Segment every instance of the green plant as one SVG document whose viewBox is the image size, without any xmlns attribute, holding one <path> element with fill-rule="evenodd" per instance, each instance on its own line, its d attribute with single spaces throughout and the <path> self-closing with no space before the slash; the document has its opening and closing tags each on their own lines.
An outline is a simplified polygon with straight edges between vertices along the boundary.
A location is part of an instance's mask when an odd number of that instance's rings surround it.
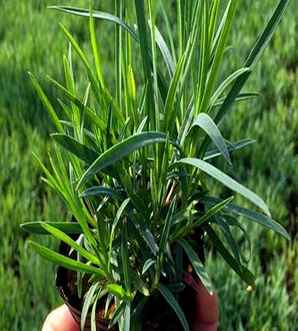
<svg viewBox="0 0 298 331">
<path fill-rule="evenodd" d="M 255 93 L 241 91 L 262 51 L 270 39 L 289 1 L 280 1 L 272 17 L 250 52 L 243 66 L 221 81 L 220 76 L 229 36 L 238 1 L 231 0 L 223 10 L 220 1 L 177 1 L 177 33 L 171 32 L 168 14 L 161 2 L 148 1 L 146 8 L 144 1 L 135 0 L 135 18 L 123 1 L 116 1 L 115 15 L 97 11 L 59 6 L 53 8 L 74 14 L 89 17 L 90 36 L 94 67 L 86 54 L 65 27 L 61 27 L 70 45 L 68 55 L 64 57 L 65 86 L 49 77 L 50 82 L 62 93 L 64 99 L 59 101 L 63 115 L 60 120 L 57 111 L 34 76 L 30 74 L 34 86 L 49 113 L 57 131 L 52 137 L 57 144 L 56 153 L 50 159 L 51 171 L 40 162 L 46 176 L 45 180 L 63 199 L 76 222 L 37 222 L 24 224 L 23 228 L 34 233 L 48 233 L 69 245 L 77 254 L 76 260 L 53 251 L 34 242 L 29 243 L 38 253 L 57 264 L 76 271 L 78 295 L 84 297 L 82 316 L 82 328 L 91 305 L 91 319 L 94 323 L 97 304 L 101 298 L 106 297 L 106 318 L 113 303 L 115 309 L 109 325 L 118 323 L 120 329 L 129 330 L 137 327 L 140 318 L 138 314 L 145 301 L 158 291 L 175 311 L 185 330 L 190 329 L 177 299 L 178 294 L 172 289 L 183 286 L 183 251 L 207 290 L 212 291 L 212 284 L 190 238 L 199 229 L 205 233 L 218 251 L 234 271 L 250 286 L 254 286 L 254 275 L 245 267 L 246 262 L 231 231 L 233 227 L 241 229 L 247 235 L 236 217 L 243 216 L 288 238 L 286 231 L 272 219 L 268 207 L 262 199 L 209 162 L 220 155 L 231 165 L 231 153 L 252 143 L 247 139 L 231 143 L 223 138 L 217 126 L 234 103 L 257 97 Z M 94 19 L 108 20 L 115 24 L 115 82 L 112 93 L 103 71 L 98 44 L 96 40 Z M 226 199 L 212 197 L 205 178 L 206 174 L 245 198 L 261 210 L 255 211 L 232 204 L 232 196 Z M 88 74 L 85 88 L 82 92 L 76 85 L 72 62 L 73 50 L 80 59 Z M 162 16 L 165 21 L 170 48 L 155 24 Z M 143 66 L 143 76 L 136 71 L 140 60 Z M 88 280 L 88 287 L 84 288 L 83 278 Z M 72 239 L 74 234 L 79 235 L 79 240 Z M 127 23 L 136 20 L 137 26 Z"/>
</svg>

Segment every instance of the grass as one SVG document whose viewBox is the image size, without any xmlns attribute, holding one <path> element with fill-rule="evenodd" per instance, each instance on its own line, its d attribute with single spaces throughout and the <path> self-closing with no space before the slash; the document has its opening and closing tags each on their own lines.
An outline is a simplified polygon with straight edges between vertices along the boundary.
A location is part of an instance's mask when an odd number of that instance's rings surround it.
<svg viewBox="0 0 298 331">
<path fill-rule="evenodd" d="M 58 77 L 62 64 L 57 62 L 66 46 L 57 24 L 58 16 L 82 42 L 87 39 L 86 26 L 82 21 L 45 10 L 45 1 L 23 1 L 4 2 L 1 9 L 0 32 L 0 126 L 1 167 L 0 182 L 0 233 L 1 237 L 0 258 L 0 289 L 2 294 L 0 300 L 0 329 L 5 330 L 38 330 L 46 312 L 58 302 L 56 290 L 47 284 L 53 283 L 50 266 L 44 267 L 46 263 L 24 248 L 25 235 L 19 231 L 18 225 L 26 220 L 42 218 L 55 220 L 64 216 L 65 210 L 52 193 L 40 185 L 40 170 L 31 157 L 32 147 L 39 154 L 50 148 L 47 134 L 48 120 L 31 87 L 26 73 L 27 69 L 39 75 L 42 68 L 53 77 Z M 298 193 L 297 144 L 298 119 L 297 108 L 297 67 L 298 61 L 297 46 L 297 1 L 292 1 L 291 7 L 256 72 L 250 80 L 252 91 L 261 89 L 262 97 L 248 105 L 237 107 L 228 125 L 224 125 L 225 135 L 236 140 L 246 136 L 256 138 L 259 142 L 246 150 L 244 160 L 241 152 L 241 160 L 233 159 L 234 167 L 240 181 L 256 190 L 272 208 L 273 216 L 287 226 L 293 238 L 297 237 L 297 197 Z M 260 268 L 257 291 L 248 294 L 238 278 L 218 259 L 209 261 L 212 276 L 216 275 L 214 281 L 218 289 L 222 304 L 221 330 L 298 330 L 295 314 L 298 308 L 297 296 L 298 292 L 297 254 L 298 248 L 296 243 L 286 244 L 272 234 L 251 227 L 255 252 L 259 254 L 251 262 L 254 270 Z M 238 27 L 234 30 L 232 44 L 243 43 L 248 47 L 263 24 L 264 18 L 262 14 L 272 8 L 276 1 L 269 0 L 264 3 L 243 1 L 238 14 Z M 236 66 L 235 61 L 239 56 L 230 50 L 230 65 Z M 72 5 L 82 5 L 84 1 L 68 1 Z M 110 55 L 106 48 L 105 59 Z"/>
</svg>

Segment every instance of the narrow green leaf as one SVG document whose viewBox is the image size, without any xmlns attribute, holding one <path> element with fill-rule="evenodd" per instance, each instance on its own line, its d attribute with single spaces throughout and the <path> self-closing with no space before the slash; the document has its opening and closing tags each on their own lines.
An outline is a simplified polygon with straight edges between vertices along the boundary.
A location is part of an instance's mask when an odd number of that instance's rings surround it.
<svg viewBox="0 0 298 331">
<path fill-rule="evenodd" d="M 137 133 L 141 133 L 143 130 L 145 126 L 148 119 L 148 116 L 145 116 L 137 129 L 136 133 L 137 131 Z"/>
<path fill-rule="evenodd" d="M 216 90 L 212 96 L 210 101 L 210 105 L 213 106 L 222 94 L 227 88 L 229 86 L 239 77 L 240 77 L 244 74 L 251 71 L 251 69 L 249 68 L 242 68 L 234 72 L 224 80 Z"/>
<path fill-rule="evenodd" d="M 194 226 L 200 226 L 212 217 L 219 213 L 222 210 L 228 205 L 230 204 L 234 197 L 232 196 L 222 201 L 221 201 L 213 206 L 205 212 L 203 216 L 198 219 L 193 225 Z"/>
<path fill-rule="evenodd" d="M 216 80 L 218 76 L 221 65 L 222 59 L 226 45 L 227 39 L 230 34 L 231 29 L 234 16 L 239 3 L 240 1 L 230 0 L 227 7 L 222 23 L 222 28 L 219 35 L 218 42 L 215 48 L 214 57 L 208 76 L 208 80 L 206 86 L 204 96 L 200 106 L 200 111 L 206 111 L 209 105 L 210 97 L 212 93 Z"/>
<path fill-rule="evenodd" d="M 166 248 L 166 244 L 168 243 L 168 239 L 170 234 L 170 231 L 173 219 L 173 214 L 175 210 L 176 206 L 176 200 L 174 200 L 171 205 L 169 209 L 164 223 L 163 230 L 161 234 L 159 245 L 159 255 L 161 256 L 164 252 Z"/>
<path fill-rule="evenodd" d="M 81 110 L 85 109 L 85 105 L 70 91 L 57 81 L 51 77 L 49 76 L 47 76 L 47 80 L 51 83 L 58 89 L 62 92 L 65 97 L 73 104 L 79 108 Z"/>
<path fill-rule="evenodd" d="M 214 290 L 213 287 L 212 283 L 206 270 L 204 266 L 197 256 L 197 254 L 188 242 L 184 239 L 183 239 L 179 241 L 179 243 L 183 248 L 198 277 L 199 277 L 205 287 L 208 291 L 208 292 L 212 294 Z"/>
<path fill-rule="evenodd" d="M 116 306 L 116 309 L 113 315 L 113 317 L 109 324 L 109 329 L 113 327 L 120 319 L 124 314 L 125 307 L 126 305 L 126 301 L 122 301 L 121 303 Z"/>
<path fill-rule="evenodd" d="M 255 63 L 256 63 L 259 57 L 261 56 L 262 52 L 270 41 L 281 19 L 284 14 L 287 7 L 290 1 L 288 0 L 280 0 L 271 17 L 267 23 L 263 31 L 258 38 L 249 55 L 245 62 L 245 66 L 251 66 Z"/>
<path fill-rule="evenodd" d="M 96 320 L 97 320 L 96 316 L 97 310 L 97 302 L 98 304 L 97 299 L 98 295 L 97 295 L 92 306 L 90 320 L 91 327 L 91 331 L 97 331 Z M 82 330 L 84 330 L 83 328 Z"/>
<path fill-rule="evenodd" d="M 244 67 L 250 67 L 255 64 L 261 55 L 264 49 L 271 39 L 273 34 L 277 27 L 284 13 L 289 2 L 289 0 L 280 0 L 276 8 L 261 34 L 258 38 L 249 55 L 245 62 Z M 244 75 L 240 76 L 234 83 L 232 88 L 226 98 L 224 102 L 218 112 L 215 118 L 215 122 L 218 123 L 220 122 L 230 108 L 246 82 L 250 74 L 249 72 Z"/>
<path fill-rule="evenodd" d="M 63 93 L 63 94 L 69 102 L 77 107 L 84 115 L 87 122 L 91 124 L 96 126 L 103 131 L 106 129 L 106 125 L 104 121 L 89 107 L 83 102 L 74 95 L 74 94 L 51 77 L 47 77 L 50 82 Z M 66 106 L 64 104 L 61 100 L 58 100 L 64 110 L 65 110 Z M 70 112 L 65 111 L 65 112 L 68 117 L 68 118 L 72 119 L 71 114 Z"/>
<path fill-rule="evenodd" d="M 243 139 L 239 141 L 234 143 L 227 143 L 227 147 L 229 151 L 229 153 L 231 153 L 235 151 L 243 148 L 256 142 L 255 140 L 249 139 Z M 206 161 L 210 159 L 212 159 L 221 155 L 223 154 L 217 151 L 219 150 L 215 149 L 213 149 L 206 152 L 204 157 L 203 160 Z"/>
<path fill-rule="evenodd" d="M 89 28 L 90 38 L 92 49 L 93 57 L 94 59 L 97 76 L 98 79 L 103 88 L 104 85 L 103 80 L 102 68 L 100 56 L 96 39 L 95 25 L 94 22 L 93 10 L 90 8 L 89 15 Z"/>
<path fill-rule="evenodd" d="M 100 263 L 97 257 L 85 249 L 74 240 L 70 237 L 60 230 L 46 223 L 42 223 L 41 225 L 45 230 L 51 234 L 56 238 L 62 241 L 78 252 L 81 256 L 86 258 L 89 261 L 98 265 L 100 265 Z"/>
<path fill-rule="evenodd" d="M 113 105 L 113 108 L 115 112 L 115 115 L 118 117 L 120 121 L 123 121 L 123 115 L 119 108 L 114 101 L 114 100 L 106 89 L 101 88 L 101 87 L 98 80 L 91 67 L 87 57 L 86 55 L 80 46 L 67 29 L 61 24 L 60 23 L 61 28 L 69 42 L 70 42 L 75 51 L 83 63 L 87 72 L 94 94 L 100 104 L 102 100 L 104 100 Z"/>
<path fill-rule="evenodd" d="M 152 253 L 155 257 L 157 254 L 159 249 L 154 237 L 147 224 L 141 219 L 139 218 L 132 222 L 132 224 L 137 230 L 139 234 L 141 239 L 145 242 Z"/>
<path fill-rule="evenodd" d="M 122 225 L 121 240 L 121 244 L 120 249 L 122 265 L 124 280 L 125 288 L 127 292 L 130 292 L 131 284 L 131 276 L 129 270 L 129 262 L 128 241 L 127 228 L 127 224 Z"/>
<path fill-rule="evenodd" d="M 25 231 L 34 234 L 36 234 L 45 235 L 49 233 L 42 227 L 42 224 L 48 224 L 55 228 L 56 228 L 68 234 L 79 234 L 83 233 L 82 229 L 79 223 L 75 222 L 29 222 L 27 223 L 21 224 L 20 227 Z"/>
<path fill-rule="evenodd" d="M 170 51 L 161 33 L 155 25 L 155 34 L 156 42 L 160 50 L 170 75 L 171 76 L 173 75 L 175 68 L 175 64 Z"/>
<path fill-rule="evenodd" d="M 124 200 L 117 211 L 115 218 L 113 222 L 110 236 L 109 241 L 108 263 L 108 271 L 109 269 L 111 264 L 112 254 L 112 245 L 115 238 L 115 232 L 118 224 L 121 218 L 124 211 L 128 204 L 129 204 L 130 200 L 129 198 L 128 198 Z"/>
<path fill-rule="evenodd" d="M 229 164 L 231 164 L 231 160 L 227 145 L 220 131 L 212 119 L 208 114 L 201 112 L 196 118 L 193 123 L 192 127 L 198 126 L 206 132 L 206 133 L 210 138 L 221 153 Z"/>
<path fill-rule="evenodd" d="M 245 92 L 243 93 L 239 93 L 235 100 L 234 99 L 235 104 L 237 102 L 242 102 L 246 101 L 260 97 L 261 94 L 257 92 Z M 213 104 L 213 107 L 217 107 L 222 106 L 225 101 L 226 97 L 221 97 L 223 98 L 219 98 L 218 101 Z"/>
<path fill-rule="evenodd" d="M 146 260 L 143 266 L 142 271 L 142 275 L 144 275 L 150 268 L 150 267 L 154 265 L 156 261 L 150 258 Z"/>
<path fill-rule="evenodd" d="M 109 21 L 117 25 L 119 25 L 127 31 L 134 39 L 138 39 L 138 38 L 133 28 L 126 24 L 123 20 L 116 16 L 107 12 L 98 11 L 96 10 L 92 10 L 92 17 L 96 19 L 99 19 Z M 69 6 L 48 6 L 49 9 L 53 9 L 64 12 L 80 16 L 89 17 L 90 17 L 90 11 L 86 9 Z"/>
<path fill-rule="evenodd" d="M 148 115 L 149 129 L 151 129 L 151 125 L 154 129 L 156 121 L 155 116 L 154 86 L 152 77 L 153 67 L 151 59 L 149 54 L 152 53 L 149 41 L 145 13 L 145 5 L 144 0 L 135 0 L 135 9 L 137 20 L 138 33 L 140 42 L 141 60 L 142 58 L 143 69 L 147 90 L 147 95 L 145 107 L 146 111 L 146 115 Z"/>
<path fill-rule="evenodd" d="M 222 243 L 221 241 L 215 232 L 209 224 L 206 224 L 204 228 L 205 228 L 209 237 L 212 241 L 218 251 L 225 260 L 230 266 L 241 278 L 243 280 L 249 285 L 253 287 L 255 286 L 255 278 L 253 274 L 244 266 L 240 264 L 239 263 L 229 252 Z"/>
<path fill-rule="evenodd" d="M 56 134 L 51 134 L 51 136 L 56 142 L 62 146 L 71 153 L 75 155 L 80 159 L 87 163 L 88 164 L 92 163 L 98 156 L 99 154 L 93 150 L 82 144 L 73 138 L 65 134 L 58 134 L 54 133 Z"/>
<path fill-rule="evenodd" d="M 96 159 L 86 171 L 82 176 L 78 184 L 77 189 L 83 184 L 90 178 L 100 171 L 111 165 L 112 165 L 119 161 L 133 152 L 139 149 L 148 145 L 159 143 L 165 143 L 167 138 L 164 133 L 152 132 L 145 132 L 136 134 L 113 146 L 107 150 Z"/>
<path fill-rule="evenodd" d="M 238 244 L 233 236 L 231 231 L 227 223 L 220 217 L 216 217 L 215 222 L 219 227 L 223 235 L 233 254 L 235 258 L 238 262 L 239 264 L 241 263 L 241 259 L 240 248 Z"/>
<path fill-rule="evenodd" d="M 181 80 L 182 70 L 184 69 L 185 59 L 185 53 L 179 60 L 176 66 L 174 75 L 173 76 L 171 80 L 166 100 L 164 112 L 165 114 L 164 125 L 164 129 L 169 131 L 169 127 L 172 127 L 175 123 L 176 122 L 172 121 L 173 117 L 174 106 L 179 85 L 181 84 Z M 171 125 L 169 124 L 172 123 Z"/>
<path fill-rule="evenodd" d="M 247 199 L 264 211 L 269 217 L 271 215 L 267 206 L 263 200 L 253 192 L 236 181 L 232 178 L 221 171 L 212 165 L 202 160 L 194 158 L 185 158 L 173 163 L 172 168 L 180 164 L 187 164 L 195 167 L 206 173 L 232 190 L 240 194 Z"/>
<path fill-rule="evenodd" d="M 190 329 L 186 318 L 185 315 L 177 301 L 172 293 L 165 285 L 161 284 L 160 285 L 159 290 L 162 295 L 168 304 L 169 304 L 176 314 L 182 325 L 184 330 L 186 331 L 190 331 Z"/>
<path fill-rule="evenodd" d="M 124 331 L 131 331 L 130 327 L 131 313 L 131 304 L 130 302 L 126 302 L 124 313 Z"/>
<path fill-rule="evenodd" d="M 87 189 L 83 192 L 80 195 L 80 197 L 84 198 L 86 197 L 102 195 L 119 199 L 122 197 L 120 193 L 120 192 L 117 191 L 109 187 L 101 186 L 94 186 Z"/>
<path fill-rule="evenodd" d="M 141 41 L 139 39 L 139 37 L 135 30 L 122 19 L 112 14 L 105 12 L 93 10 L 92 13 L 92 17 L 96 19 L 106 20 L 120 26 L 131 35 L 131 37 L 142 45 L 146 45 Z M 86 17 L 90 17 L 90 11 L 86 9 L 73 7 L 69 6 L 50 6 L 47 8 L 53 9 L 72 14 Z M 163 79 L 162 74 L 158 71 L 158 83 L 161 94 L 165 100 L 165 92 L 167 89 L 166 85 L 166 81 Z M 156 38 L 156 42 L 160 49 L 163 56 L 165 52 L 164 46 L 160 39 Z M 146 49 L 146 56 L 151 62 L 152 60 L 149 55 L 151 50 Z"/>
<path fill-rule="evenodd" d="M 121 285 L 117 284 L 108 284 L 107 286 L 106 284 L 106 289 L 111 293 L 120 299 L 120 300 L 125 299 L 127 298 L 127 294 L 123 287 Z"/>
<path fill-rule="evenodd" d="M 96 283 L 92 285 L 91 286 L 84 297 L 84 301 L 81 315 L 81 319 L 80 324 L 81 330 L 84 330 L 85 328 L 86 319 L 88 314 L 89 309 L 93 303 L 96 290 L 99 288 L 99 284 L 98 283 Z"/>
<path fill-rule="evenodd" d="M 225 206 L 224 211 L 232 213 L 238 216 L 242 216 L 271 230 L 281 235 L 285 238 L 289 240 L 290 240 L 290 237 L 286 230 L 278 223 L 269 217 L 261 213 L 244 208 L 238 206 L 234 204 L 230 204 L 227 206 Z M 203 200 L 207 202 L 212 202 L 212 204 L 217 203 L 221 200 L 220 199 L 214 198 L 209 198 L 203 197 Z"/>
<path fill-rule="evenodd" d="M 46 259 L 58 265 L 60 265 L 71 270 L 89 273 L 94 274 L 100 277 L 104 277 L 105 275 L 103 271 L 99 268 L 94 267 L 77 261 L 65 256 L 55 252 L 34 242 L 30 241 L 28 241 L 28 245 L 32 247 L 37 253 Z"/>
<path fill-rule="evenodd" d="M 229 227 L 235 227 L 239 229 L 242 232 L 243 236 L 243 241 L 247 243 L 248 247 L 249 257 L 247 257 L 242 253 L 242 249 L 238 251 L 241 259 L 246 265 L 248 264 L 252 255 L 252 246 L 251 239 L 246 228 L 243 227 L 236 217 L 236 216 L 229 214 L 226 213 L 222 215 L 221 214 L 220 219 Z M 241 241 L 241 246 L 243 246 L 242 243 Z"/>
<path fill-rule="evenodd" d="M 59 132 L 64 132 L 63 127 L 60 122 L 58 117 L 53 107 L 36 78 L 30 72 L 28 73 L 32 83 L 37 93 L 43 104 L 46 108 L 52 121 L 56 128 Z"/>
</svg>

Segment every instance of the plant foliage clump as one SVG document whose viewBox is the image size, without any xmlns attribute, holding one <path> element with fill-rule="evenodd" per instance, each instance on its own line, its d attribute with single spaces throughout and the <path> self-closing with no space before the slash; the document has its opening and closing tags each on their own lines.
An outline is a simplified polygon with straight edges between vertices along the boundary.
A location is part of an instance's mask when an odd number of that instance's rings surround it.
<svg viewBox="0 0 298 331">
<path fill-rule="evenodd" d="M 234 17 L 237 10 L 238 0 L 229 0 L 224 9 L 220 0 L 204 1 L 176 1 L 175 31 L 171 26 L 172 19 L 162 2 L 135 0 L 134 7 L 123 0 L 116 1 L 114 14 L 100 11 L 62 6 L 52 7 L 56 10 L 88 18 L 92 60 L 67 29 L 60 26 L 69 44 L 68 54 L 63 57 L 65 82 L 61 83 L 49 77 L 49 81 L 57 88 L 59 108 L 51 103 L 37 79 L 31 74 L 32 83 L 47 110 L 57 131 L 52 137 L 56 144 L 55 154 L 50 157 L 50 169 L 40 162 L 45 174 L 45 182 L 63 198 L 72 217 L 72 221 L 58 222 L 34 222 L 23 225 L 24 229 L 34 233 L 49 234 L 70 246 L 75 256 L 64 256 L 34 242 L 29 243 L 42 256 L 57 264 L 77 272 L 78 296 L 83 298 L 81 325 L 82 329 L 90 309 L 94 329 L 97 304 L 102 298 L 106 298 L 105 315 L 111 326 L 117 324 L 121 330 L 129 330 L 138 324 L 141 309 L 150 296 L 158 292 L 176 313 L 184 329 L 189 331 L 189 325 L 177 299 L 179 288 L 183 288 L 185 271 L 183 259 L 187 259 L 194 271 L 207 289 L 212 292 L 212 284 L 203 264 L 203 252 L 198 250 L 195 240 L 199 231 L 204 241 L 208 238 L 232 269 L 250 286 L 254 286 L 254 276 L 246 266 L 247 262 L 233 236 L 233 228 L 238 228 L 248 237 L 238 218 L 242 216 L 250 222 L 255 222 L 288 238 L 286 231 L 272 219 L 268 207 L 260 197 L 212 164 L 214 158 L 222 157 L 231 167 L 233 153 L 253 143 L 250 139 L 233 142 L 224 139 L 218 125 L 236 103 L 257 97 L 258 93 L 242 90 L 264 48 L 269 41 L 285 10 L 288 1 L 280 1 L 273 14 L 240 68 L 227 75 L 222 69 Z M 96 19 L 115 24 L 115 44 L 114 83 L 110 82 L 104 74 L 95 24 Z M 246 209 L 232 203 L 233 195 L 225 199 L 212 196 L 207 176 L 224 185 L 232 192 L 240 194 L 255 206 L 256 210 Z M 77 86 L 72 63 L 72 56 L 77 56 L 81 61 L 86 73 L 85 87 Z M 161 19 L 164 23 L 164 32 L 156 26 Z"/>
</svg>

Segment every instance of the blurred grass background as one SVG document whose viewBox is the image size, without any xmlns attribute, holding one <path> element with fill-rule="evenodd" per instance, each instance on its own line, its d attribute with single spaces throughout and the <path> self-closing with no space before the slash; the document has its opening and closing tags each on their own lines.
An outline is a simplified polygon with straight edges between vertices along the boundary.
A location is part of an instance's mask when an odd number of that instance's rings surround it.
<svg viewBox="0 0 298 331">
<path fill-rule="evenodd" d="M 49 120 L 30 84 L 27 74 L 28 69 L 40 77 L 50 75 L 62 81 L 62 54 L 67 50 L 67 45 L 59 29 L 58 22 L 65 23 L 84 46 L 88 46 L 87 20 L 59 14 L 45 8 L 56 1 L 34 0 L 0 0 L 0 170 L 0 330 L 40 330 L 42 321 L 49 310 L 60 302 L 54 286 L 53 266 L 28 251 L 25 244 L 27 236 L 19 230 L 19 224 L 29 220 L 62 220 L 67 213 L 59 200 L 40 180 L 42 174 L 32 156 L 32 150 L 46 159 L 51 144 L 48 134 L 50 129 Z M 258 275 L 256 291 L 248 293 L 238 277 L 219 259 L 209 256 L 208 267 L 219 293 L 221 304 L 221 331 L 237 330 L 269 331 L 298 330 L 298 218 L 298 46 L 298 1 L 293 0 L 278 31 L 250 80 L 248 90 L 258 90 L 263 94 L 256 101 L 237 106 L 223 127 L 225 137 L 232 141 L 247 137 L 256 139 L 257 143 L 234 156 L 233 175 L 265 198 L 270 207 L 274 218 L 286 226 L 292 237 L 292 242 L 288 243 L 258 227 L 247 227 L 251 236 L 254 254 L 250 262 L 252 268 Z M 226 68 L 237 68 L 277 2 L 273 0 L 259 1 L 242 0 L 238 13 L 231 40 L 232 47 L 227 56 Z M 109 36 L 110 27 L 105 24 L 99 26 L 98 36 L 104 53 L 103 58 L 108 64 L 111 59 Z M 88 1 L 70 0 L 64 2 L 71 5 L 88 6 Z M 95 1 L 97 8 L 106 8 L 107 1 Z M 47 92 L 54 98 L 54 92 L 48 88 Z"/>
</svg>

